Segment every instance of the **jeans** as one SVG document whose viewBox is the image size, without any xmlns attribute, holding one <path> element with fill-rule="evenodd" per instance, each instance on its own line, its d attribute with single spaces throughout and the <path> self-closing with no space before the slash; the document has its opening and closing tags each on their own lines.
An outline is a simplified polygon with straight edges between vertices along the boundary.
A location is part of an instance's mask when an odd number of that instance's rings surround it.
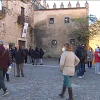
<svg viewBox="0 0 100 100">
<path fill-rule="evenodd" d="M 3 77 L 5 80 L 5 74 L 6 76 L 7 81 L 9 81 L 9 74 L 6 73 L 7 71 L 6 67 L 4 70 L 3 68 Z"/>
<path fill-rule="evenodd" d="M 84 61 L 83 63 L 79 63 L 78 65 L 79 69 L 79 75 L 82 76 L 84 75 Z"/>
<path fill-rule="evenodd" d="M 88 61 L 88 67 L 91 68 L 92 66 L 92 62 Z"/>
<path fill-rule="evenodd" d="M 63 86 L 67 86 L 68 88 L 72 87 L 71 84 L 71 77 L 66 75 L 62 75 L 64 76 Z"/>
<path fill-rule="evenodd" d="M 3 72 L 3 68 L 0 68 L 0 90 L 2 87 L 3 91 L 6 91 L 7 89 L 4 82 Z"/>
<path fill-rule="evenodd" d="M 41 59 L 40 58 L 40 63 L 43 64 L 43 60 Z"/>
</svg>

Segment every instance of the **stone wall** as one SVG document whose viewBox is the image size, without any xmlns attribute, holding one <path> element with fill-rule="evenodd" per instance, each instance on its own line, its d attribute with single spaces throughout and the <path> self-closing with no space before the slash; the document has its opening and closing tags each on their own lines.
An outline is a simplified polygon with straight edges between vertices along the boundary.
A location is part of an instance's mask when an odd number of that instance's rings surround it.
<svg viewBox="0 0 100 100">
<path fill-rule="evenodd" d="M 64 8 L 62 9 L 55 9 L 39 10 L 34 12 L 34 30 L 35 28 L 34 34 L 36 43 L 35 43 L 37 47 L 42 47 L 45 53 L 45 57 L 59 57 L 62 51 L 61 48 L 62 50 L 63 45 L 65 42 L 69 42 L 70 40 L 69 35 L 74 28 L 77 28 L 74 23 L 70 20 L 70 22 L 68 23 L 64 23 L 64 19 L 65 17 L 69 17 L 70 19 L 79 17 L 87 17 L 87 9 L 85 8 Z M 54 24 L 49 24 L 49 20 L 50 18 L 54 18 Z M 57 41 L 57 45 L 52 45 L 52 40 L 56 40 Z"/>
<path fill-rule="evenodd" d="M 33 14 L 34 12 L 32 3 L 26 2 L 28 3 L 21 2 L 20 0 L 14 1 L 16 0 L 12 1 L 8 1 L 4 0 L 3 2 L 2 0 L 2 5 L 6 7 L 7 8 L 6 17 L 0 20 L 0 39 L 3 39 L 5 44 L 9 44 L 11 43 L 15 44 L 13 45 L 18 44 L 18 40 L 25 41 L 25 47 L 29 47 L 30 43 L 30 42 L 34 43 L 32 42 L 35 42 L 30 40 L 30 29 L 33 25 L 34 19 L 33 21 L 34 14 Z M 28 20 L 29 26 L 28 28 L 26 37 L 24 38 L 21 37 L 23 28 L 23 25 L 17 23 L 18 17 L 21 13 L 21 7 L 25 8 L 25 17 L 28 16 Z"/>
</svg>

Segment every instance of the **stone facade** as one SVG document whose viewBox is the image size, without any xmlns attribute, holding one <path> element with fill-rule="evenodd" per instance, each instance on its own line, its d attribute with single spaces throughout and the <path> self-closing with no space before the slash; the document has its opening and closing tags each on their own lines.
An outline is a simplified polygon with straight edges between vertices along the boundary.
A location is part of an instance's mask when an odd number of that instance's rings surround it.
<svg viewBox="0 0 100 100">
<path fill-rule="evenodd" d="M 8 1 L 4 0 L 6 1 L 2 1 L 2 5 L 6 8 L 6 15 L 4 18 L 0 19 L 0 39 L 3 39 L 5 44 L 9 44 L 9 45 L 14 47 L 16 44 L 20 44 L 21 46 L 28 47 L 31 45 L 33 49 L 37 46 L 38 47 L 42 47 L 45 53 L 44 57 L 59 57 L 62 51 L 61 50 L 62 47 L 65 42 L 70 42 L 71 40 L 72 39 L 68 37 L 72 30 L 73 30 L 78 27 L 71 21 L 72 18 L 83 17 L 87 17 L 88 15 L 88 4 L 86 1 L 85 7 L 76 6 L 75 8 L 71 8 L 71 4 L 70 2 L 68 8 L 64 8 L 64 6 L 62 2 L 61 4 L 61 8 L 56 8 L 56 4 L 54 4 L 54 9 L 49 9 L 49 5 L 46 2 L 46 0 L 43 0 L 43 7 L 41 4 L 41 0 L 19 0 L 15 1 L 15 0 Z M 28 28 L 27 32 L 26 37 L 22 38 L 23 23 L 21 22 L 24 20 L 24 22 L 28 23 Z M 24 15 L 24 18 L 23 18 L 20 20 L 21 15 Z M 23 19 L 25 18 L 25 20 Z M 79 2 L 78 3 L 79 5 Z"/>
<path fill-rule="evenodd" d="M 23 7 L 25 11 L 24 12 L 25 18 L 27 15 L 28 19 L 28 22 L 30 27 L 32 23 L 33 25 L 32 21 L 33 23 L 33 17 L 34 17 L 32 13 L 33 13 L 34 10 L 32 8 L 32 4 L 28 2 L 26 3 L 22 2 L 18 0 L 19 1 L 3 1 L 2 4 L 5 8 L 6 6 L 6 17 L 0 20 L 0 39 L 3 39 L 5 44 L 9 44 L 11 47 L 11 45 L 14 46 L 17 44 L 19 44 L 19 41 L 22 41 L 24 46 L 27 47 L 27 45 L 30 45 L 30 41 L 29 28 L 28 29 L 27 34 L 25 38 L 22 38 L 22 34 L 23 26 L 22 24 L 18 24 L 17 22 L 18 20 L 18 16 L 22 15 L 21 14 L 21 7 Z"/>
<path fill-rule="evenodd" d="M 41 9 L 44 7 L 39 4 L 41 2 L 39 2 L 40 0 L 37 2 L 35 1 L 34 3 L 32 0 L 28 0 L 28 3 L 27 0 L 16 0 L 18 1 L 13 0 L 9 1 L 4 0 L 2 1 L 2 5 L 5 9 L 6 7 L 6 12 L 5 17 L 0 19 L 0 39 L 4 40 L 4 43 L 9 45 L 10 46 L 14 47 L 17 44 L 21 45 L 19 46 L 29 47 L 31 44 L 34 48 L 34 37 L 33 33 L 32 29 L 33 31 L 34 21 L 34 9 L 38 9 L 41 8 Z M 23 28 L 24 26 L 23 27 L 24 22 L 28 23 L 28 27 L 26 37 L 23 38 L 22 35 Z M 21 15 L 22 14 L 24 15 Z"/>
<path fill-rule="evenodd" d="M 35 29 L 34 33 L 36 44 L 36 46 L 41 47 L 42 47 L 45 52 L 45 57 L 59 57 L 62 51 L 63 44 L 66 42 L 70 42 L 71 38 L 69 38 L 69 35 L 73 29 L 77 28 L 77 26 L 75 26 L 74 22 L 71 21 L 71 19 L 79 17 L 86 17 L 88 16 L 87 12 L 87 8 L 83 7 L 84 8 L 79 7 L 81 8 L 62 8 L 50 9 L 38 10 L 34 11 L 34 29 Z M 69 23 L 65 23 L 65 20 L 69 20 Z M 52 44 L 52 42 L 57 42 L 57 44 Z M 53 24 L 49 24 L 52 23 L 50 20 L 55 22 Z M 67 18 L 69 19 L 66 19 Z"/>
</svg>

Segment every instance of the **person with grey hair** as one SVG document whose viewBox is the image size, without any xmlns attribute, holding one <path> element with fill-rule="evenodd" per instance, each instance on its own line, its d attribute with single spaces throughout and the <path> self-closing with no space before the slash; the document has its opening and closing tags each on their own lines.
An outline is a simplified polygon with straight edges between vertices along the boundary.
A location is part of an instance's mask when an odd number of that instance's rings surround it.
<svg viewBox="0 0 100 100">
<path fill-rule="evenodd" d="M 24 77 L 24 73 L 23 70 L 24 64 L 25 54 L 24 50 L 19 47 L 19 45 L 16 45 L 16 48 L 14 52 L 14 60 L 16 64 L 17 74 L 16 78 L 17 77 L 20 77 L 20 71 L 23 78 Z"/>
<path fill-rule="evenodd" d="M 8 50 L 5 49 L 3 45 L 3 41 L 1 39 L 0 42 L 0 90 L 2 88 L 4 92 L 2 96 L 4 96 L 10 93 L 8 92 L 4 82 L 3 74 L 3 70 L 8 68 L 9 65 L 10 67 L 10 59 Z"/>
</svg>

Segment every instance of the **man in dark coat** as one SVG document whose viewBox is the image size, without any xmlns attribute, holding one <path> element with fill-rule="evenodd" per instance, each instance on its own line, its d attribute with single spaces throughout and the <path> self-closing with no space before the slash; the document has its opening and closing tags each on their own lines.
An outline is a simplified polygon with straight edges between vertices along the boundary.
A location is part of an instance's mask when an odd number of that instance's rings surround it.
<svg viewBox="0 0 100 100">
<path fill-rule="evenodd" d="M 36 63 L 36 66 L 39 61 L 40 56 L 40 52 L 37 46 L 34 51 L 34 63 Z"/>
<path fill-rule="evenodd" d="M 27 62 L 28 50 L 29 49 L 25 48 L 25 63 L 27 63 Z"/>
<path fill-rule="evenodd" d="M 79 73 L 79 77 L 77 78 L 83 78 L 84 76 L 84 67 L 85 57 L 86 55 L 84 49 L 80 43 L 77 47 L 75 52 L 76 56 L 80 59 L 80 63 L 78 65 Z"/>
<path fill-rule="evenodd" d="M 15 77 L 20 77 L 20 70 L 21 72 L 22 77 L 24 77 L 24 74 L 23 69 L 24 65 L 25 53 L 23 49 L 19 48 L 19 45 L 16 46 L 17 50 L 15 48 L 14 56 L 16 64 L 17 72 L 17 76 Z"/>
<path fill-rule="evenodd" d="M 9 52 L 6 50 L 5 49 L 3 45 L 3 41 L 1 39 L 0 42 L 0 90 L 2 88 L 4 92 L 5 93 L 1 96 L 4 96 L 10 93 L 8 92 L 4 82 L 3 75 L 3 69 L 9 68 L 7 67 L 10 65 L 10 61 Z"/>
<path fill-rule="evenodd" d="M 32 56 L 31 56 L 33 63 L 32 61 L 33 64 L 31 65 L 34 65 L 35 57 L 35 50 L 32 49 Z"/>
</svg>

